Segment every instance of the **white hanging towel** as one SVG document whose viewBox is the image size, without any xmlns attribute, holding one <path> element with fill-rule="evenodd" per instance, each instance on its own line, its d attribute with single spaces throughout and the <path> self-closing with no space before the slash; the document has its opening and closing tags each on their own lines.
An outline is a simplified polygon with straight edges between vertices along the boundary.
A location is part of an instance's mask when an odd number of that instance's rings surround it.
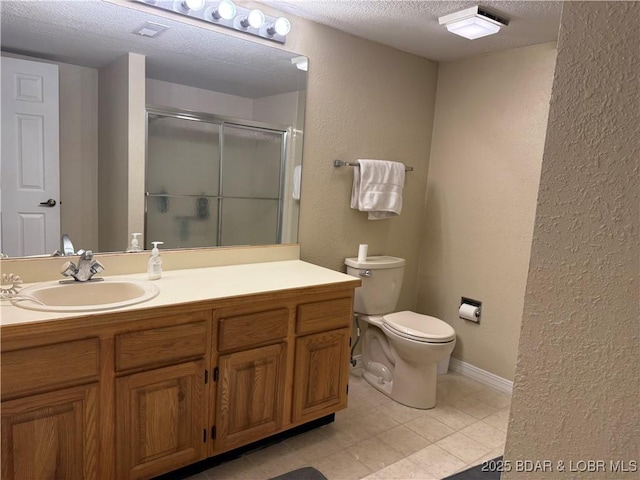
<svg viewBox="0 0 640 480">
<path fill-rule="evenodd" d="M 368 220 L 376 220 L 393 217 L 399 215 L 402 209 L 402 197 L 405 175 L 405 167 L 403 163 L 382 160 L 361 159 L 357 161 L 359 168 L 354 168 L 354 177 L 351 201 L 351 207 L 368 213 Z"/>
</svg>

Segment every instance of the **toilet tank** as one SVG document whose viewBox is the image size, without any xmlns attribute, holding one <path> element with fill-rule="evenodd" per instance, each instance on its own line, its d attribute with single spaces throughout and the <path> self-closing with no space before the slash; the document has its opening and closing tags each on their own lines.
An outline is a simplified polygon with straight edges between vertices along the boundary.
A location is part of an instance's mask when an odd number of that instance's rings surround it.
<svg viewBox="0 0 640 480">
<path fill-rule="evenodd" d="M 397 304 L 403 279 L 405 260 L 401 258 L 389 256 L 370 256 L 363 262 L 358 262 L 358 258 L 348 258 L 344 260 L 347 267 L 347 274 L 361 278 L 362 286 L 355 289 L 354 312 L 370 315 L 380 315 L 393 312 Z"/>
</svg>

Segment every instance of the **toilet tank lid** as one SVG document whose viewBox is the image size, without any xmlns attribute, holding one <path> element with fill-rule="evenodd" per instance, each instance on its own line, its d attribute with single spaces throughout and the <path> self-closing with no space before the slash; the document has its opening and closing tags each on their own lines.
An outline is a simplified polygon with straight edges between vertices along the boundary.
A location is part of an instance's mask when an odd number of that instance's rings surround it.
<svg viewBox="0 0 640 480">
<path fill-rule="evenodd" d="M 389 256 L 368 256 L 364 262 L 358 262 L 358 258 L 345 258 L 345 265 L 358 269 L 385 269 L 401 267 L 405 265 L 405 259 Z"/>
</svg>

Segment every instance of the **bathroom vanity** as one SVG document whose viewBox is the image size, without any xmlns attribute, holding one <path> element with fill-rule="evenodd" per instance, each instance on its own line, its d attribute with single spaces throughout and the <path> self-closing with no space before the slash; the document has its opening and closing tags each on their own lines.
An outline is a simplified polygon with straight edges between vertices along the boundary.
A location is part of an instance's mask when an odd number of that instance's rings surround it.
<svg viewBox="0 0 640 480">
<path fill-rule="evenodd" d="M 14 478 L 149 478 L 259 440 L 343 409 L 347 404 L 350 335 L 354 289 L 361 284 L 359 279 L 296 260 L 167 271 L 157 283 L 161 294 L 146 303 L 91 314 L 39 312 L 2 305 L 2 406 L 2 478 Z"/>
</svg>

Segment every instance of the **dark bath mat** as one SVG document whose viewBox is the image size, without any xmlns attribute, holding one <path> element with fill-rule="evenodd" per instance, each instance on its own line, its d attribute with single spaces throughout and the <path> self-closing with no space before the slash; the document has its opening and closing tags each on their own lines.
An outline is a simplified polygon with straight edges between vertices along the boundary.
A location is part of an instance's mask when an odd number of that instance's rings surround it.
<svg viewBox="0 0 640 480">
<path fill-rule="evenodd" d="M 500 468 L 502 465 L 502 455 L 492 460 L 484 462 L 481 464 L 443 479 L 444 480 L 500 480 L 501 474 Z"/>
<path fill-rule="evenodd" d="M 310 467 L 305 467 L 277 476 L 269 480 L 327 480 L 327 478 L 320 472 L 314 468 Z"/>
</svg>

